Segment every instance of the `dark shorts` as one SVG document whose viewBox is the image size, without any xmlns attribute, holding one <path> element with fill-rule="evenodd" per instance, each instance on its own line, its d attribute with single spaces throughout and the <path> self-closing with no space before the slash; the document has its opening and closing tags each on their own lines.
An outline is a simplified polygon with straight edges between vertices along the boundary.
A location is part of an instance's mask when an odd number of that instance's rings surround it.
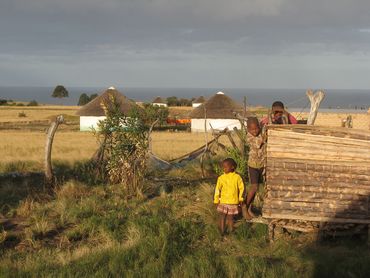
<svg viewBox="0 0 370 278">
<path fill-rule="evenodd" d="M 251 184 L 258 184 L 263 182 L 263 172 L 264 168 L 256 168 L 248 167 L 249 176 L 249 180 Z"/>
</svg>

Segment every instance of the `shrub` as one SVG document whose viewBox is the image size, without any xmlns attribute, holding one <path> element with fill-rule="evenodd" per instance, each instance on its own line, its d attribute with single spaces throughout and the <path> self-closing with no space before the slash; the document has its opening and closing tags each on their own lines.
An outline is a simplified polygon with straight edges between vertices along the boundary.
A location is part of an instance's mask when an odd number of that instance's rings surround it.
<svg viewBox="0 0 370 278">
<path fill-rule="evenodd" d="M 248 161 L 248 155 L 242 155 L 240 150 L 236 148 L 230 147 L 226 149 L 226 157 L 230 157 L 230 158 L 234 159 L 237 164 L 237 167 L 236 172 L 240 174 L 243 177 L 247 176 L 248 166 L 247 167 Z M 221 175 L 223 172 L 222 166 L 221 166 L 219 161 L 215 161 L 217 162 L 214 162 L 214 171 L 218 174 L 216 175 Z"/>
<path fill-rule="evenodd" d="M 26 113 L 23 111 L 18 113 L 18 117 L 27 117 Z"/>
<path fill-rule="evenodd" d="M 27 105 L 28 106 L 38 106 L 39 105 L 37 101 L 35 100 L 30 101 Z"/>
<path fill-rule="evenodd" d="M 128 117 L 123 114 L 118 103 L 113 95 L 110 95 L 109 101 L 102 104 L 106 115 L 106 119 L 100 122 L 97 134 L 103 148 L 101 151 L 101 157 L 104 158 L 99 164 L 105 168 L 103 173 L 112 184 L 119 183 L 124 185 L 128 195 L 140 195 L 142 191 L 143 179 L 147 172 L 147 158 L 149 147 L 149 127 L 144 121 L 141 111 L 133 109 Z"/>
</svg>

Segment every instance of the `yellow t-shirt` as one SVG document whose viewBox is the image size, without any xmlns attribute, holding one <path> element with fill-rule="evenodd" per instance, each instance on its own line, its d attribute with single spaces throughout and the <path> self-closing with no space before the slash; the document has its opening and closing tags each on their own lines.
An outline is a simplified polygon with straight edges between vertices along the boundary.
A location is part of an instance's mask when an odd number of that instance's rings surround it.
<svg viewBox="0 0 370 278">
<path fill-rule="evenodd" d="M 242 179 L 240 175 L 234 172 L 222 175 L 218 178 L 214 196 L 214 203 L 216 204 L 220 203 L 221 204 L 238 204 L 243 201 L 244 184 Z"/>
</svg>

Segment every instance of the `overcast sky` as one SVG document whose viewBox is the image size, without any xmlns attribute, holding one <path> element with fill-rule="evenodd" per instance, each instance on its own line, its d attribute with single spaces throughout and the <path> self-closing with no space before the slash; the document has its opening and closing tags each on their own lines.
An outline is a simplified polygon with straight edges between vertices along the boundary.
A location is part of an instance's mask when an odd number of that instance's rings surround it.
<svg viewBox="0 0 370 278">
<path fill-rule="evenodd" d="M 61 84 L 68 86 L 92 86 L 161 87 L 298 88 L 370 88 L 370 0 L 364 0 L 103 0 L 0 0 L 0 85 L 43 86 Z"/>
</svg>

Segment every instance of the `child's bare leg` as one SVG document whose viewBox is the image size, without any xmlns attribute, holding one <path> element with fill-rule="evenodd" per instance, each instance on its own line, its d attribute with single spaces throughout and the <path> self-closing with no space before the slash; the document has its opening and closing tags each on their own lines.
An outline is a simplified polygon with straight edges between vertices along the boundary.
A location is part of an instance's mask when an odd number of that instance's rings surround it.
<svg viewBox="0 0 370 278">
<path fill-rule="evenodd" d="M 225 225 L 226 215 L 222 213 L 220 213 L 219 216 L 219 230 L 222 236 L 223 234 L 224 236 L 225 230 Z"/>
<path fill-rule="evenodd" d="M 251 209 L 251 205 L 254 199 L 255 195 L 257 191 L 258 185 L 256 184 L 252 184 L 247 196 L 246 205 L 248 210 L 248 214 L 253 217 L 255 217 Z"/>
<path fill-rule="evenodd" d="M 227 215 L 226 219 L 228 228 L 228 232 L 231 233 L 233 232 L 233 227 L 234 229 L 233 224 L 234 224 L 233 221 L 233 215 Z"/>
</svg>

